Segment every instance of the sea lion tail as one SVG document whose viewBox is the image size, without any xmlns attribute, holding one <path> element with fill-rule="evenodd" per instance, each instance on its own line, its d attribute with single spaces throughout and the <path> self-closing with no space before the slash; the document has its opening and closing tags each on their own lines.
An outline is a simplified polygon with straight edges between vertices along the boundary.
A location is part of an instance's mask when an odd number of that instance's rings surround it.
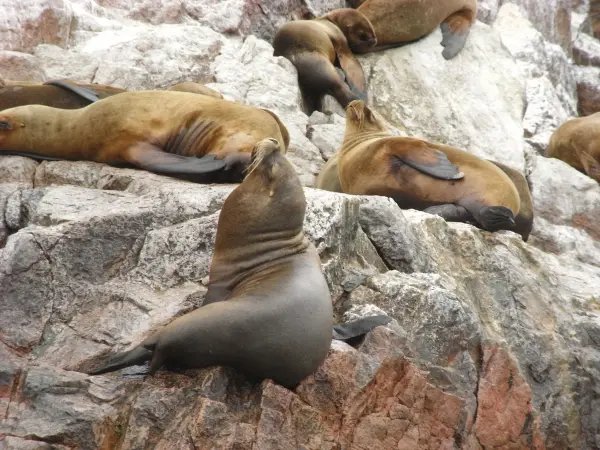
<svg viewBox="0 0 600 450">
<path fill-rule="evenodd" d="M 344 341 L 367 333 L 377 326 L 384 325 L 390 322 L 392 318 L 384 314 L 380 314 L 359 319 L 351 322 L 336 324 L 333 325 L 333 339 L 342 340 Z"/>
<path fill-rule="evenodd" d="M 115 354 L 103 365 L 97 368 L 87 372 L 90 375 L 98 375 L 118 370 L 130 366 L 142 364 L 152 359 L 153 351 L 146 348 L 140 345 L 140 346 L 128 351 Z"/>
<path fill-rule="evenodd" d="M 500 230 L 511 230 L 515 228 L 516 224 L 514 214 L 510 209 L 503 206 L 488 206 L 481 208 L 478 219 L 484 229 L 492 232 Z"/>
</svg>

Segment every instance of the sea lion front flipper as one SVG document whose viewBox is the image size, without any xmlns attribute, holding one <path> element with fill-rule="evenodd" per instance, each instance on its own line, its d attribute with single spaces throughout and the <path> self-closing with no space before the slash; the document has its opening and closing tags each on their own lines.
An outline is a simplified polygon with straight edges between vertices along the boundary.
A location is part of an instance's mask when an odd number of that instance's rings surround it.
<svg viewBox="0 0 600 450">
<path fill-rule="evenodd" d="M 51 85 L 59 87 L 67 90 L 74 93 L 87 100 L 93 103 L 100 99 L 93 90 L 87 87 L 80 86 L 74 83 L 67 80 L 50 80 L 52 81 L 45 82 L 44 85 Z"/>
<path fill-rule="evenodd" d="M 511 230 L 515 228 L 516 224 L 514 214 L 510 209 L 503 206 L 484 206 L 476 216 L 477 219 L 485 230 L 492 232 L 502 230 Z"/>
<path fill-rule="evenodd" d="M 370 316 L 346 323 L 334 324 L 333 327 L 333 339 L 342 340 L 344 341 L 367 333 L 377 326 L 384 325 L 390 322 L 392 318 L 386 315 L 382 314 L 380 315 Z"/>
<path fill-rule="evenodd" d="M 363 69 L 360 63 L 347 47 L 345 48 L 341 46 L 336 46 L 336 52 L 339 64 L 344 73 L 346 82 L 354 93 L 363 101 L 367 102 L 367 85 Z"/>
<path fill-rule="evenodd" d="M 135 365 L 140 365 L 152 359 L 153 351 L 147 349 L 141 346 L 138 346 L 131 350 L 124 352 L 118 353 L 109 358 L 106 363 L 97 368 L 87 372 L 90 375 L 98 375 L 118 370 L 127 367 Z"/>
<path fill-rule="evenodd" d="M 457 166 L 453 165 L 444 153 L 428 146 L 424 141 L 412 144 L 408 144 L 401 147 L 392 147 L 392 168 L 405 164 L 425 174 L 439 179 L 448 180 L 458 180 L 464 178 L 464 173 L 459 171 Z"/>
<path fill-rule="evenodd" d="M 451 15 L 444 21 L 440 24 L 443 37 L 441 44 L 444 48 L 442 55 L 447 60 L 454 58 L 462 49 L 464 46 L 469 33 L 472 21 L 468 17 L 473 13 L 470 11 L 463 10 L 465 11 L 459 11 Z"/>
<path fill-rule="evenodd" d="M 212 154 L 206 155 L 200 158 L 183 156 L 165 152 L 158 147 L 149 143 L 142 142 L 133 145 L 126 151 L 126 158 L 127 162 L 152 172 L 171 175 L 185 174 L 189 175 L 204 174 L 218 171 L 224 169 L 227 165 L 226 161 L 216 159 L 216 156 Z"/>
</svg>

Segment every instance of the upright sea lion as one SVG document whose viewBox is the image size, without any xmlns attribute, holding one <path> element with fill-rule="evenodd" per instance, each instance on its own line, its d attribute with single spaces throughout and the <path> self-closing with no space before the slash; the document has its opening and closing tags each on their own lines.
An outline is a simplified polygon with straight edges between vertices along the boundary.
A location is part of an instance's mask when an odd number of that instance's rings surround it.
<svg viewBox="0 0 600 450">
<path fill-rule="evenodd" d="M 377 42 L 376 47 L 356 49 L 356 53 L 372 52 L 400 46 L 417 40 L 429 34 L 439 25 L 443 36 L 441 44 L 444 48 L 442 54 L 445 59 L 450 59 L 460 52 L 464 46 L 471 27 L 476 18 L 477 0 L 367 0 L 363 2 L 353 2 L 361 5 L 357 8 L 371 23 L 375 31 Z"/>
<path fill-rule="evenodd" d="M 339 153 L 338 172 L 343 192 L 350 194 L 381 195 L 393 198 L 401 208 L 412 208 L 436 213 L 450 220 L 457 220 L 454 216 L 462 216 L 465 209 L 473 216 L 479 226 L 489 231 L 505 229 L 513 230 L 515 226 L 514 218 L 520 207 L 519 193 L 510 178 L 497 166 L 470 153 L 445 145 L 430 143 L 420 139 L 391 136 L 384 123 L 360 100 L 350 103 L 346 110 L 346 126 L 344 140 Z"/>
<path fill-rule="evenodd" d="M 249 161 L 252 149 L 257 142 L 269 137 L 274 137 L 285 151 L 289 143 L 288 131 L 274 113 L 251 106 L 197 94 L 169 91 L 132 91 L 109 97 L 80 109 L 59 109 L 38 105 L 28 105 L 0 111 L 0 155 L 14 154 L 42 159 L 88 160 L 112 164 L 129 164 L 150 171 L 205 182 L 238 182 Z"/>
<path fill-rule="evenodd" d="M 515 218 L 515 227 L 512 231 L 521 235 L 526 243 L 531 232 L 534 218 L 533 205 L 533 201 L 527 180 L 520 172 L 496 161 L 488 160 L 502 170 L 511 180 L 519 193 L 520 203 L 519 211 Z M 335 153 L 325 164 L 316 178 L 315 187 L 319 189 L 335 192 L 343 193 L 338 172 L 338 157 L 339 153 Z M 459 206 L 453 205 L 449 207 L 455 209 L 452 215 L 445 216 L 447 220 L 465 222 L 476 224 L 474 217 L 465 209 Z M 439 207 L 434 207 L 427 212 L 436 213 L 440 211 Z M 442 208 L 448 209 L 447 205 Z"/>
<path fill-rule="evenodd" d="M 310 20 L 299 20 L 286 23 L 278 31 L 273 42 L 274 56 L 283 56 L 291 61 L 298 71 L 298 78 L 305 106 L 309 114 L 321 108 L 322 97 L 326 94 L 331 94 L 344 108 L 351 100 L 360 99 L 367 100 L 367 85 L 362 67 L 351 51 L 366 50 L 376 44 L 375 32 L 367 19 L 358 11 L 347 8 L 333 10 L 324 16 Z M 341 68 L 345 76 L 345 82 L 338 72 L 334 64 Z"/>
<path fill-rule="evenodd" d="M 153 334 L 132 350 L 117 354 L 104 365 L 89 372 L 93 374 L 105 373 L 151 360 L 149 373 L 153 374 L 164 364 L 188 368 L 199 368 L 217 365 L 229 366 L 249 375 L 261 378 L 270 378 L 284 386 L 292 387 L 314 371 L 327 355 L 332 338 L 332 302 L 316 250 L 303 233 L 306 202 L 302 186 L 292 164 L 282 155 L 277 140 L 267 138 L 255 146 L 246 178 L 227 198 L 223 205 L 218 222 L 214 253 L 210 268 L 207 298 L 203 306 L 177 319 Z"/>
<path fill-rule="evenodd" d="M 12 82 L 6 82 L 5 85 L 0 84 L 0 110 L 33 104 L 37 104 L 64 109 L 77 109 L 82 108 L 98 100 L 120 93 L 127 92 L 125 89 L 103 84 L 77 82 L 69 80 L 52 80 L 44 83 L 16 81 Z M 220 93 L 198 83 L 184 82 L 171 86 L 168 90 L 190 92 L 219 98 L 223 98 Z"/>
<path fill-rule="evenodd" d="M 546 156 L 556 158 L 561 160 L 595 180 L 600 182 L 600 113 L 593 113 L 592 115 L 578 118 L 567 121 L 557 128 L 551 136 L 548 147 Z"/>
</svg>

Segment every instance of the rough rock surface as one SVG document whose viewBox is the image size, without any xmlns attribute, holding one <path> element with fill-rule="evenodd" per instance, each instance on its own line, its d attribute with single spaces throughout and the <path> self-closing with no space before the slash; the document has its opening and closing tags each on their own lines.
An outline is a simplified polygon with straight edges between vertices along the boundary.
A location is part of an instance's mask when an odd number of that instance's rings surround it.
<svg viewBox="0 0 600 450">
<path fill-rule="evenodd" d="M 0 158 L 0 449 L 166 449 L 179 448 L 268 449 L 600 449 L 600 186 L 561 161 L 544 158 L 547 139 L 556 126 L 586 107 L 581 73 L 587 71 L 597 78 L 598 41 L 575 35 L 574 54 L 579 67 L 570 63 L 563 20 L 571 11 L 565 0 L 481 1 L 480 22 L 474 25 L 464 50 L 452 61 L 442 60 L 439 29 L 418 43 L 361 58 L 375 109 L 389 122 L 392 132 L 448 143 L 523 170 L 531 184 L 536 217 L 528 244 L 512 232 L 489 233 L 416 211 L 399 209 L 390 199 L 329 193 L 309 188 L 323 163 L 338 150 L 344 131 L 343 111 L 335 104 L 309 118 L 301 110 L 295 69 L 286 59 L 273 57 L 269 40 L 277 26 L 290 18 L 317 15 L 345 4 L 340 0 L 197 1 L 47 0 L 11 3 L 0 21 L 0 78 L 40 81 L 60 77 L 114 84 L 131 89 L 154 89 L 185 80 L 204 82 L 231 99 L 276 111 L 291 133 L 290 157 L 307 189 L 306 234 L 318 249 L 338 322 L 383 311 L 395 320 L 369 333 L 356 347 L 335 340 L 321 367 L 292 391 L 265 380 L 251 380 L 229 368 L 217 367 L 180 373 L 163 371 L 144 379 L 140 366 L 93 378 L 81 373 L 110 352 L 132 347 L 159 326 L 201 305 L 221 206 L 233 185 L 196 185 L 132 169 L 118 169 L 90 162 L 38 162 L 17 156 Z"/>
</svg>

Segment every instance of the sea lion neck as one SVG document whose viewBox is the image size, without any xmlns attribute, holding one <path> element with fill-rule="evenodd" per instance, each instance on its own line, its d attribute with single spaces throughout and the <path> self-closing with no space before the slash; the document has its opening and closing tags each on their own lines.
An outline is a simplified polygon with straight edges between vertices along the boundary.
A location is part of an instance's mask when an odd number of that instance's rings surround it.
<svg viewBox="0 0 600 450">
<path fill-rule="evenodd" d="M 226 199 L 220 214 L 213 258 L 210 270 L 210 284 L 225 284 L 231 289 L 249 274 L 255 273 L 267 268 L 275 261 L 306 251 L 309 243 L 303 232 L 303 226 L 306 204 L 303 188 L 290 162 L 280 153 L 266 157 L 271 160 L 260 163 Z"/>
</svg>

